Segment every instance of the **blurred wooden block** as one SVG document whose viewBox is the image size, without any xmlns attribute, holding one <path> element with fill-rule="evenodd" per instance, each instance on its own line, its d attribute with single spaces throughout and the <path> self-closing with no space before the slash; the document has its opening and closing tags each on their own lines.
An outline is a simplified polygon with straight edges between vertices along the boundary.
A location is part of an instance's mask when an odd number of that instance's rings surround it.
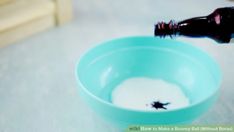
<svg viewBox="0 0 234 132">
<path fill-rule="evenodd" d="M 0 0 L 0 6 L 9 2 L 13 0 Z"/>
<path fill-rule="evenodd" d="M 2 47 L 8 44 L 13 43 L 17 41 L 21 40 L 36 33 L 38 33 L 47 29 L 55 26 L 54 15 L 48 15 L 37 19 L 35 19 L 26 23 L 13 28 L 6 31 L 0 34 L 0 47 Z"/>
<path fill-rule="evenodd" d="M 55 25 L 55 5 L 52 1 L 44 0 L 18 0 L 16 1 L 10 3 L 12 4 L 7 4 L 1 7 L 0 10 L 0 47 L 17 41 L 27 37 L 40 31 L 42 31 L 50 27 L 54 27 Z"/>
<path fill-rule="evenodd" d="M 61 25 L 65 23 L 70 21 L 72 18 L 72 7 L 71 0 L 0 0 L 0 3 L 4 1 L 8 1 L 8 3 L 6 3 L 0 6 L 0 47 L 18 41 L 36 33 L 40 32 L 51 27 L 53 27 L 57 25 Z"/>
<path fill-rule="evenodd" d="M 54 10 L 55 10 L 54 4 L 50 1 L 40 0 L 42 1 L 36 0 L 29 0 L 31 1 L 23 0 L 19 0 L 15 2 L 6 6 L 1 7 L 0 10 L 0 32 L 2 32 L 15 27 L 21 24 L 26 23 L 34 19 L 38 19 L 39 18 L 50 14 L 50 15 L 54 14 Z"/>
<path fill-rule="evenodd" d="M 72 1 L 70 0 L 55 0 L 56 6 L 56 20 L 58 25 L 61 25 L 68 22 L 72 19 Z"/>
</svg>

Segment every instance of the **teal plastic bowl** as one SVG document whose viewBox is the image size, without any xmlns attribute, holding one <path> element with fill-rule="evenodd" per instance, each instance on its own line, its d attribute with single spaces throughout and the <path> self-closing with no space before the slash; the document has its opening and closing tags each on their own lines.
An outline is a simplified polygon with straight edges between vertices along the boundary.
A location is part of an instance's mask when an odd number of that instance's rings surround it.
<svg viewBox="0 0 234 132">
<path fill-rule="evenodd" d="M 102 43 L 91 49 L 85 54 L 81 58 L 76 68 L 76 74 L 79 87 L 79 94 L 91 108 L 109 122 L 121 128 L 125 128 L 130 125 L 180 124 L 191 122 L 208 109 L 215 101 L 217 97 L 221 81 L 221 72 L 217 63 L 206 53 L 195 47 L 188 44 L 173 40 L 165 39 L 161 39 L 153 37 L 128 37 L 113 40 Z M 135 110 L 118 107 L 111 103 L 111 94 L 114 88 L 123 81 L 133 77 L 143 77 L 161 79 L 179 85 L 190 101 L 190 105 L 186 107 L 173 110 L 162 111 L 158 112 L 150 111 Z"/>
</svg>

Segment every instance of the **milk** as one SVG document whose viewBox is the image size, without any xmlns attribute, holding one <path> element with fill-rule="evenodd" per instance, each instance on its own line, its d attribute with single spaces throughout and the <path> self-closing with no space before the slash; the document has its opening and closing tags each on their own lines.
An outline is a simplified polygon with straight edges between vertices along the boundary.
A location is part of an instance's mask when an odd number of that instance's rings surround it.
<svg viewBox="0 0 234 132">
<path fill-rule="evenodd" d="M 145 78 L 141 77 L 143 78 L 131 78 L 126 80 L 119 85 L 113 90 L 112 95 L 112 103 L 117 106 L 125 108 L 137 110 L 152 111 L 164 111 L 176 109 L 188 106 L 189 104 L 189 100 L 185 95 L 179 86 L 160 79 L 155 79 Z M 154 104 L 161 104 L 162 107 L 156 108 Z"/>
</svg>

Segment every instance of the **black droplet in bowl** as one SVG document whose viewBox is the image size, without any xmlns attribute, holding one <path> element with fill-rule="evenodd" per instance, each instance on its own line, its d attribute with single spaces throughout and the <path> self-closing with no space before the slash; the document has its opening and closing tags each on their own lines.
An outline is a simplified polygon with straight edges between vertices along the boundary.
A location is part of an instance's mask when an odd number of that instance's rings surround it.
<svg viewBox="0 0 234 132">
<path fill-rule="evenodd" d="M 161 103 L 160 101 L 155 101 L 157 102 L 154 101 L 151 105 L 152 107 L 158 110 L 159 109 L 166 109 L 164 110 L 168 109 L 165 107 L 170 104 L 169 102 L 165 103 Z"/>
</svg>

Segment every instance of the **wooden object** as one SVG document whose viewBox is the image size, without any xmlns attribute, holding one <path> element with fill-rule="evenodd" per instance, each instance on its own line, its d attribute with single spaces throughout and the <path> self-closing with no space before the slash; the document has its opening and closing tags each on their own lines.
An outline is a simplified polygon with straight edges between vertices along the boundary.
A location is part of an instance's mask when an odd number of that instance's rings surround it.
<svg viewBox="0 0 234 132">
<path fill-rule="evenodd" d="M 0 0 L 0 6 L 4 4 L 6 4 L 11 1 L 13 0 Z"/>
<path fill-rule="evenodd" d="M 5 32 L 1 33 L 0 38 L 0 47 L 2 47 L 8 44 L 16 42 L 23 39 L 36 33 L 38 33 L 45 30 L 46 29 L 53 27 L 55 25 L 54 22 L 54 17 L 52 15 L 48 15 L 48 16 L 41 17 L 43 18 L 33 20 L 21 25 L 22 26 L 18 26 L 13 29 L 8 30 Z"/>
<path fill-rule="evenodd" d="M 16 42 L 36 33 L 43 31 L 46 29 L 53 27 L 57 25 L 61 25 L 71 20 L 72 16 L 71 0 L 7 0 L 10 2 L 4 4 L 4 5 L 0 6 L 0 47 L 2 47 L 8 44 Z M 0 0 L 0 3 L 4 1 L 7 1 L 5 0 Z"/>
<path fill-rule="evenodd" d="M 56 6 L 56 16 L 57 24 L 60 25 L 61 25 L 68 22 L 72 19 L 72 1 L 70 0 L 55 0 Z"/>
<path fill-rule="evenodd" d="M 54 16 L 55 6 L 52 1 L 38 0 L 18 0 L 14 2 L 11 2 L 13 3 L 7 5 L 0 8 L 0 47 L 15 42 L 40 31 L 42 31 L 50 27 L 53 27 L 55 24 Z"/>
</svg>

